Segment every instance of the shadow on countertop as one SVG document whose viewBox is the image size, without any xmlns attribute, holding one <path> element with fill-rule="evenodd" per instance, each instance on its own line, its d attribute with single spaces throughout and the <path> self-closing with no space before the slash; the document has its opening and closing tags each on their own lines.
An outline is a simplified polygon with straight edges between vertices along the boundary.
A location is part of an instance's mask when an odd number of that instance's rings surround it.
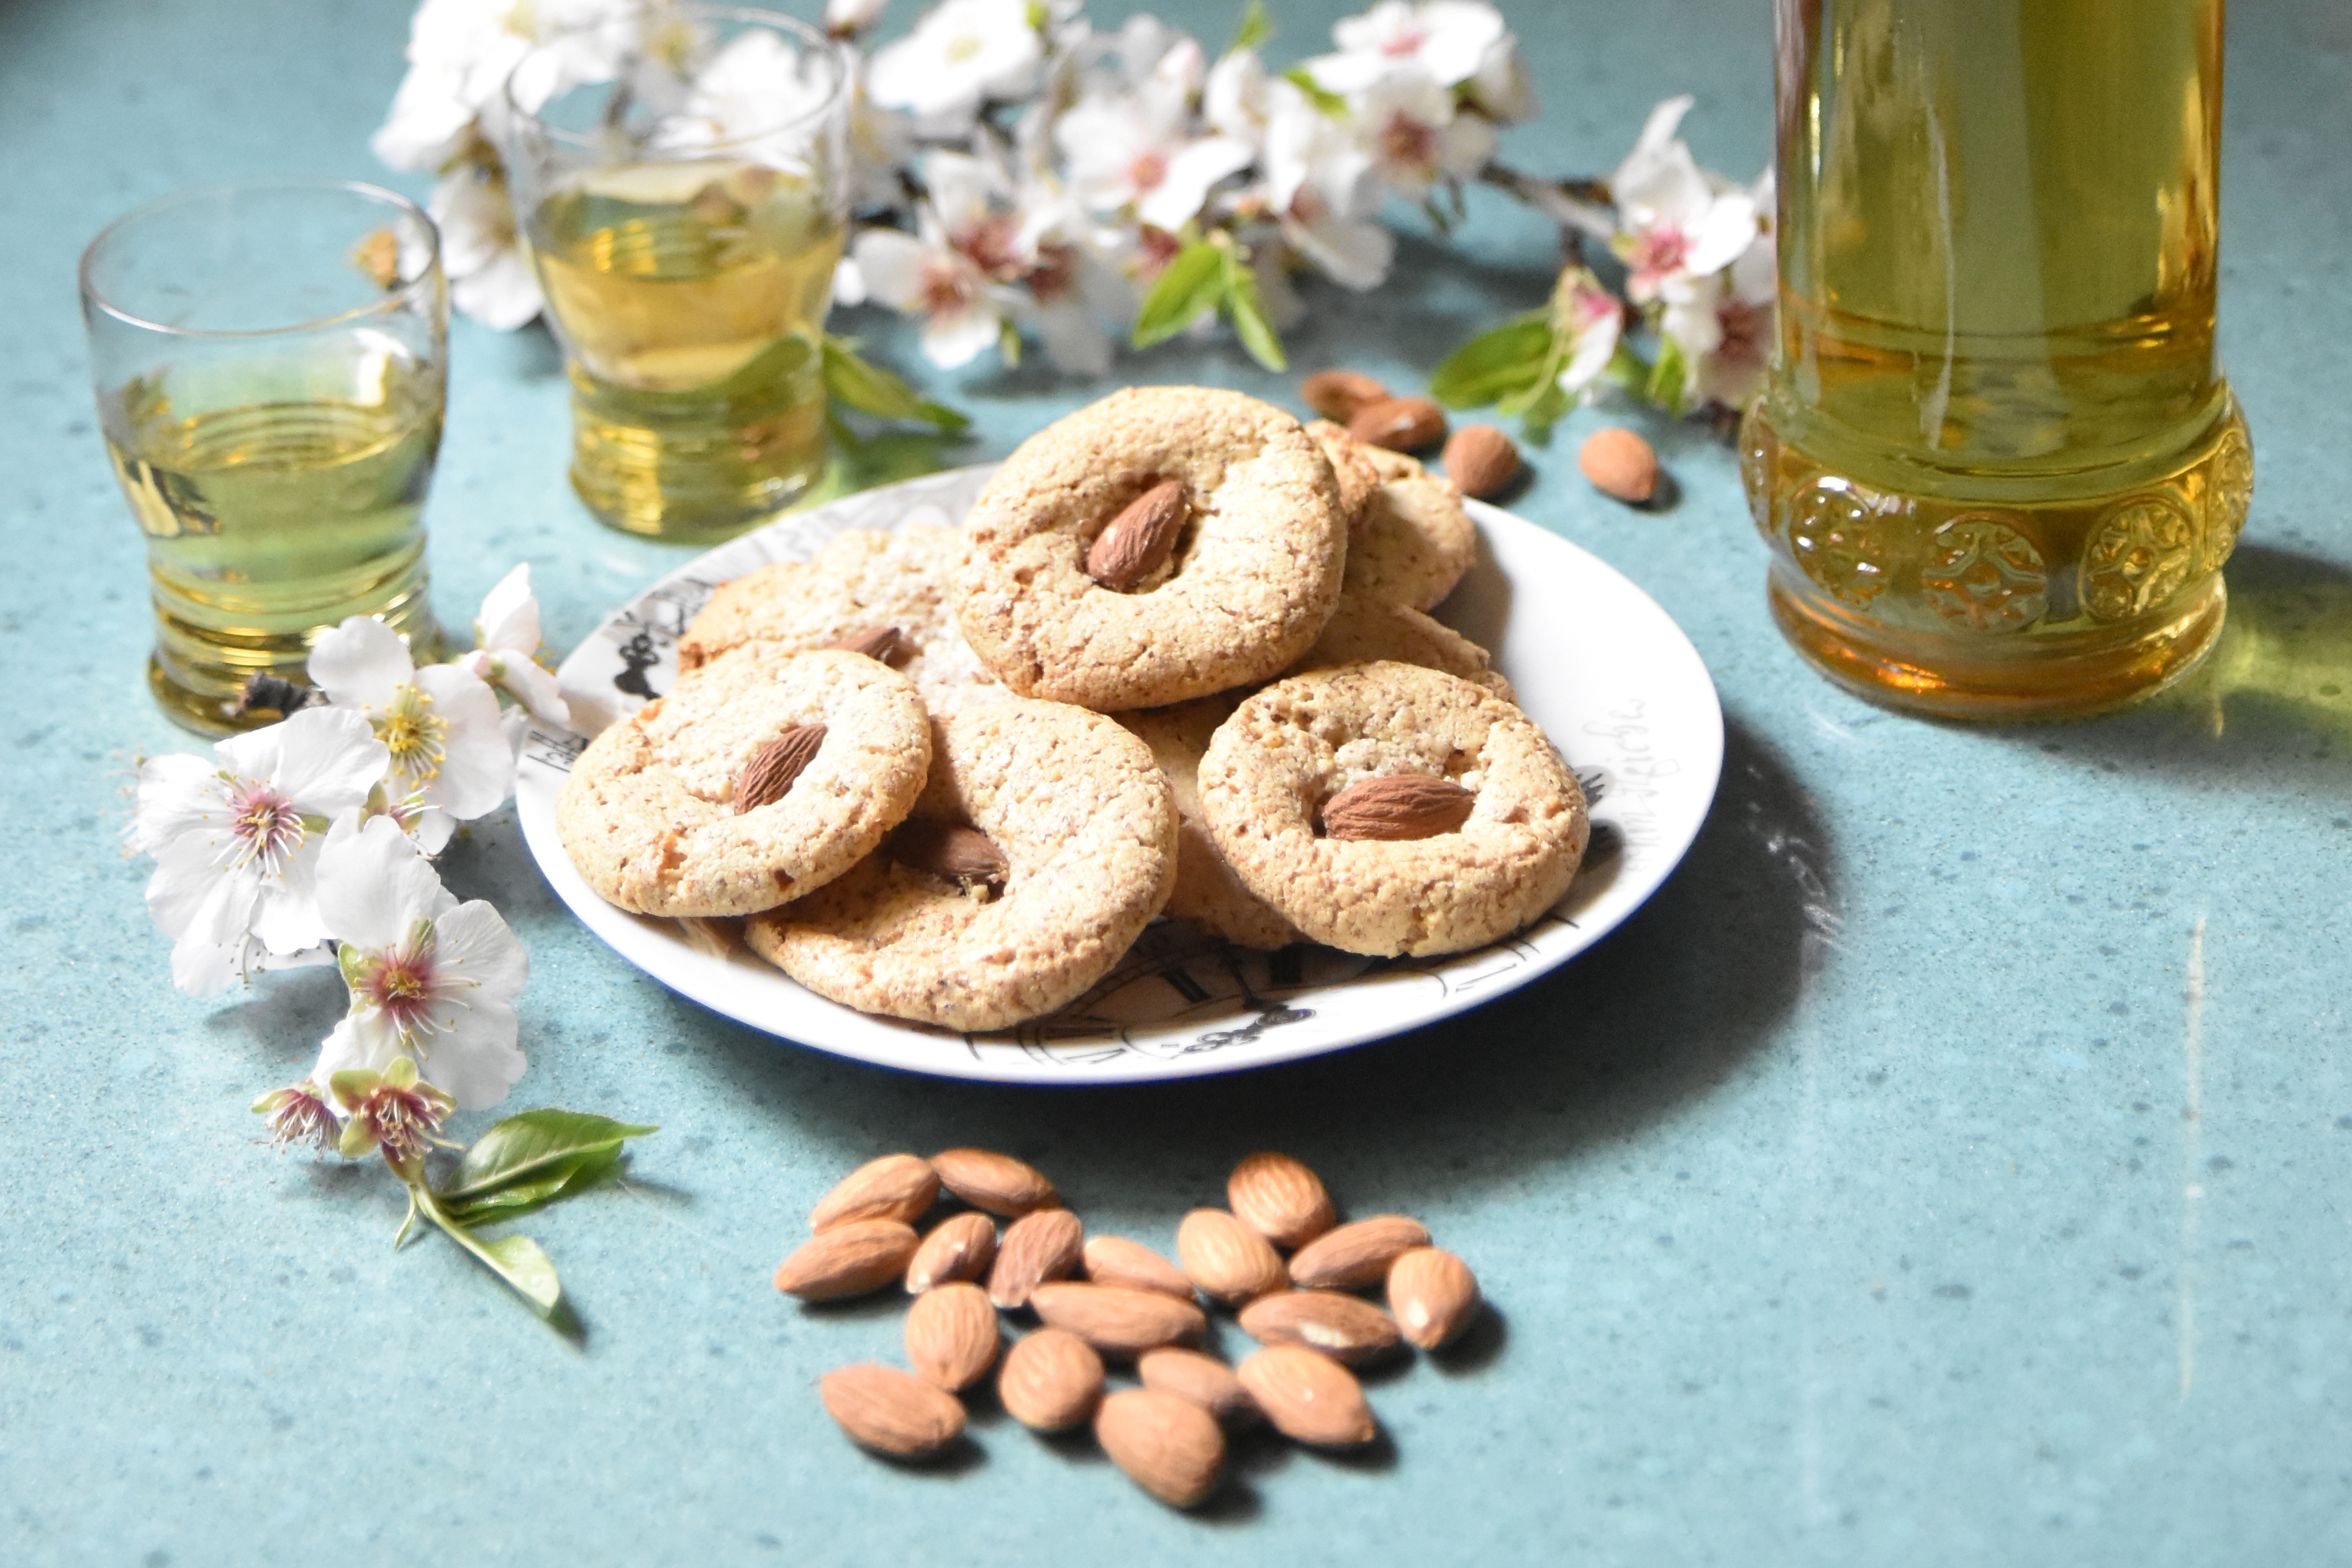
<svg viewBox="0 0 2352 1568">
<path fill-rule="evenodd" d="M 966 1143 L 1000 1147 L 1038 1162 L 1068 1186 L 1073 1201 L 1153 1206 L 1172 1192 L 1213 1197 L 1237 1156 L 1265 1146 L 1306 1158 L 1341 1193 L 1424 1188 L 1436 1179 L 1456 1193 L 1509 1182 L 1600 1142 L 1628 1137 L 1718 1086 L 1773 1034 L 1835 936 L 1839 905 L 1821 825 L 1786 767 L 1751 731 L 1728 723 L 1723 782 L 1706 824 L 1675 875 L 1624 926 L 1559 972 L 1472 1012 L 1393 1040 L 1262 1071 L 1151 1085 L 1069 1088 L 1009 1086 L 921 1078 L 843 1061 L 734 1026 L 675 999 L 679 1028 L 701 1037 L 708 1070 L 774 1107 L 816 1145 L 839 1142 L 843 1169 L 880 1151 L 873 1130 L 886 1127 L 891 1145 L 921 1150 Z"/>
<path fill-rule="evenodd" d="M 2233 789 L 2271 788 L 2343 800 L 2352 796 L 2352 570 L 2284 549 L 2242 545 L 2225 570 L 2230 608 L 2222 636 L 2202 664 L 2175 686 L 2121 712 L 2078 723 L 2011 727 L 2000 732 L 2017 744 L 2087 761 L 2105 771 L 2159 773 L 2199 787 Z"/>
</svg>

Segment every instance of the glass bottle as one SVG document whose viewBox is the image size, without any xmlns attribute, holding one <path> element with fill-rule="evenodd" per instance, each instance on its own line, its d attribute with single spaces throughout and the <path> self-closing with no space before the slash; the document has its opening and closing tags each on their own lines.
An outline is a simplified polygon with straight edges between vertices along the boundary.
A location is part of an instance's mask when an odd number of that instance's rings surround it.
<svg viewBox="0 0 2352 1568">
<path fill-rule="evenodd" d="M 2105 707 L 2157 689 L 2189 670 L 2218 636 L 2227 603 L 2221 569 L 2233 548 L 2252 493 L 2252 454 L 2242 418 L 2213 360 L 2223 0 L 1779 0 L 1777 64 L 1780 314 L 1772 374 L 1742 430 L 1741 464 L 1754 517 L 1772 548 L 1769 598 L 1782 632 L 1823 674 L 1864 695 L 1947 717 L 2056 717 Z"/>
</svg>

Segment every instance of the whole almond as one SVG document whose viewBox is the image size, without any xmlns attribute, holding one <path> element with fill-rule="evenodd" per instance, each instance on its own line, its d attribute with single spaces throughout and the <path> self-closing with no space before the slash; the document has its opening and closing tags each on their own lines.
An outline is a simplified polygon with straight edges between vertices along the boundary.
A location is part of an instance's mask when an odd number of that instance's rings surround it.
<svg viewBox="0 0 2352 1568">
<path fill-rule="evenodd" d="M 1581 445 L 1579 465 L 1589 481 L 1609 496 L 1636 505 L 1650 501 L 1657 488 L 1659 468 L 1655 454 L 1648 443 L 1633 430 L 1611 427 L 1595 433 Z"/>
<path fill-rule="evenodd" d="M 1023 1337 L 1006 1353 L 998 1379 L 998 1395 L 1007 1412 L 1030 1428 L 1046 1432 L 1060 1431 L 1081 1423 L 1093 1412 L 1105 1386 L 1105 1369 L 1099 1354 L 1082 1339 L 1066 1330 L 1048 1326 Z"/>
<path fill-rule="evenodd" d="M 738 778 L 734 796 L 734 810 L 740 815 L 783 799 L 822 747 L 827 727 L 818 724 L 797 726 L 762 746 Z"/>
<path fill-rule="evenodd" d="M 1003 1217 L 1013 1218 L 1034 1210 L 1056 1206 L 1059 1200 L 1054 1186 L 1034 1167 L 1008 1155 L 974 1148 L 953 1148 L 933 1155 L 929 1162 L 950 1192 L 971 1207 Z"/>
<path fill-rule="evenodd" d="M 1090 544 L 1084 565 L 1087 575 L 1105 587 L 1124 592 L 1165 563 L 1171 554 L 1189 509 L 1181 482 L 1165 479 L 1127 506 Z"/>
<path fill-rule="evenodd" d="M 1192 1507 L 1213 1492 L 1221 1475 L 1225 1446 L 1222 1430 L 1208 1412 L 1177 1396 L 1150 1389 L 1127 1389 L 1108 1396 L 1097 1412 L 1094 1427 L 1097 1438 L 1114 1462 L 1142 1488 L 1163 1501 L 1179 1508 Z"/>
<path fill-rule="evenodd" d="M 1291 1291 L 1265 1295 L 1242 1309 L 1237 1322 L 1243 1330 L 1264 1344 L 1295 1344 L 1320 1352 L 1351 1366 L 1365 1364 L 1394 1351 L 1402 1343 L 1399 1325 L 1385 1311 L 1357 1297 L 1332 1291 Z"/>
<path fill-rule="evenodd" d="M 1155 1292 L 1069 1281 L 1047 1281 L 1035 1286 L 1029 1301 L 1042 1322 L 1074 1333 L 1104 1354 L 1129 1358 L 1150 1349 L 1199 1338 L 1206 1331 L 1206 1318 L 1197 1306 Z"/>
<path fill-rule="evenodd" d="M 940 1187 L 936 1173 L 927 1161 L 909 1154 L 896 1154 L 875 1159 L 850 1174 L 821 1200 L 808 1217 L 812 1230 L 819 1232 L 851 1220 L 881 1218 L 910 1223 L 929 1208 Z"/>
<path fill-rule="evenodd" d="M 911 652 L 898 629 L 888 624 L 853 630 L 833 643 L 824 645 L 826 649 L 845 651 L 861 654 L 887 664 L 897 664 Z"/>
<path fill-rule="evenodd" d="M 895 1458 L 918 1458 L 935 1453 L 961 1435 L 966 1416 L 962 1404 L 951 1395 L 906 1372 L 873 1363 L 841 1367 L 819 1379 L 820 1397 L 827 1411 L 856 1442 Z"/>
<path fill-rule="evenodd" d="M 893 862 L 967 887 L 981 884 L 1002 885 L 1010 874 L 1009 860 L 992 840 L 975 828 L 932 819 L 908 820 L 892 832 L 887 852 Z"/>
<path fill-rule="evenodd" d="M 1202 1407 L 1228 1427 L 1241 1427 L 1260 1419 L 1263 1415 L 1231 1367 L 1202 1351 L 1167 1347 L 1144 1352 L 1137 1360 L 1137 1373 L 1144 1386 L 1174 1394 Z"/>
<path fill-rule="evenodd" d="M 1034 1289 L 1043 1281 L 1063 1279 L 1075 1270 L 1081 1257 L 1084 1227 L 1076 1216 L 1066 1208 L 1035 1210 L 1014 1221 L 1004 1232 L 988 1279 L 987 1294 L 997 1306 L 1012 1310 L 1028 1304 Z"/>
<path fill-rule="evenodd" d="M 995 1362 L 1001 1341 L 997 1315 L 985 1291 L 971 1282 L 957 1281 L 940 1286 L 919 1295 L 910 1307 L 903 1326 L 904 1344 L 914 1370 L 922 1377 L 950 1392 L 963 1389 L 982 1377 Z"/>
<path fill-rule="evenodd" d="M 1291 1258 L 1288 1270 L 1293 1283 L 1303 1289 L 1356 1289 L 1381 1282 L 1393 1261 L 1406 1250 L 1429 1245 L 1429 1232 L 1420 1222 L 1402 1216 L 1386 1215 L 1370 1218 L 1337 1228 L 1306 1246 Z"/>
<path fill-rule="evenodd" d="M 1446 437 L 1446 421 L 1443 410 L 1433 402 L 1419 397 L 1395 397 L 1363 406 L 1348 420 L 1349 433 L 1359 441 L 1392 451 L 1405 453 L 1419 451 L 1436 445 Z"/>
<path fill-rule="evenodd" d="M 905 1289 L 917 1294 L 950 1281 L 980 1280 L 988 1272 L 996 1253 L 996 1234 L 992 1220 L 983 1213 L 965 1212 L 950 1216 L 924 1237 L 905 1273 Z"/>
<path fill-rule="evenodd" d="M 1427 1247 L 1411 1249 L 1397 1257 L 1387 1276 L 1387 1295 L 1391 1313 L 1404 1336 L 1423 1349 L 1436 1350 L 1457 1337 L 1475 1317 L 1480 1301 L 1480 1291 L 1474 1273 L 1457 1256 L 1440 1249 Z"/>
<path fill-rule="evenodd" d="M 1177 1236 L 1178 1260 L 1187 1277 L 1206 1295 L 1234 1304 L 1283 1287 L 1286 1276 L 1283 1261 L 1266 1239 L 1227 1211 L 1200 1207 L 1190 1212 L 1181 1223 Z"/>
<path fill-rule="evenodd" d="M 1313 373 L 1303 380 L 1299 387 L 1300 399 L 1319 414 L 1344 425 L 1366 406 L 1392 399 L 1390 390 L 1373 379 L 1350 371 L 1333 369 Z"/>
<path fill-rule="evenodd" d="M 1278 1345 L 1259 1350 L 1240 1363 L 1235 1375 L 1261 1408 L 1269 1423 L 1286 1437 L 1310 1445 L 1338 1447 L 1370 1442 L 1379 1430 L 1358 1380 L 1345 1367 L 1319 1353 L 1295 1345 Z"/>
<path fill-rule="evenodd" d="M 1341 789 L 1324 803 L 1320 815 L 1326 838 L 1347 841 L 1413 841 L 1455 831 L 1468 820 L 1476 803 L 1476 793 L 1451 780 L 1428 776 L 1400 774 L 1366 777 Z"/>
<path fill-rule="evenodd" d="M 1485 499 L 1503 492 L 1517 477 L 1521 465 L 1520 454 L 1507 434 L 1494 426 L 1479 424 L 1462 427 L 1446 442 L 1442 459 L 1446 474 L 1465 495 Z"/>
<path fill-rule="evenodd" d="M 919 1243 L 912 1228 L 902 1222 L 887 1218 L 848 1221 L 827 1228 L 799 1247 L 782 1262 L 774 1275 L 776 1289 L 809 1301 L 829 1301 L 866 1293 L 900 1276 Z"/>
<path fill-rule="evenodd" d="M 1249 1155 L 1237 1165 L 1226 1184 L 1229 1204 L 1235 1216 L 1280 1247 L 1297 1247 L 1330 1228 L 1336 1218 L 1332 1202 L 1321 1180 L 1304 1164 L 1284 1154 L 1262 1152 Z"/>
<path fill-rule="evenodd" d="M 1083 1247 L 1083 1268 L 1088 1281 L 1101 1285 L 1156 1291 L 1190 1303 L 1193 1298 L 1193 1285 L 1176 1265 L 1153 1250 L 1126 1238 L 1112 1236 L 1088 1237 Z"/>
</svg>

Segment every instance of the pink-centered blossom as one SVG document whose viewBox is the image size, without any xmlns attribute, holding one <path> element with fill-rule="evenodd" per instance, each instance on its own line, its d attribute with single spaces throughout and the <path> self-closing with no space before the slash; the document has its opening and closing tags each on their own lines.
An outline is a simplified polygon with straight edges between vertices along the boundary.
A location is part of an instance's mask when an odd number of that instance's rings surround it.
<svg viewBox="0 0 2352 1568">
<path fill-rule="evenodd" d="M 276 967 L 317 946 L 326 934 L 317 900 L 317 862 L 331 821 L 356 813 L 388 767 L 388 752 L 362 718 L 351 714 L 312 707 L 279 723 L 216 743 L 212 762 L 185 753 L 152 758 L 142 766 L 129 845 L 157 862 L 145 893 L 152 916 L 173 943 L 174 984 L 195 995 L 212 995 L 257 967 Z"/>
<path fill-rule="evenodd" d="M 483 900 L 461 904 L 445 889 L 432 866 L 394 823 L 380 818 L 333 832 L 320 857 L 319 909 L 340 946 L 338 962 L 351 996 L 348 1013 L 323 1043 L 311 1079 L 332 1082 L 341 1072 L 386 1071 L 398 1059 L 413 1059 L 420 1074 L 466 1109 L 482 1108 L 501 1100 L 527 1065 L 511 1002 L 528 979 L 528 955 L 493 907 Z"/>
</svg>

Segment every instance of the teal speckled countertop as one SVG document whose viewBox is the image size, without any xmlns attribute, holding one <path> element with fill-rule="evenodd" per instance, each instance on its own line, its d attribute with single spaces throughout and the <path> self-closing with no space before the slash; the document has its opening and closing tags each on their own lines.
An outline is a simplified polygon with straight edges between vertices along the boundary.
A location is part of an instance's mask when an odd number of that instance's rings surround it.
<svg viewBox="0 0 2352 1568">
<path fill-rule="evenodd" d="M 1688 630 L 1723 691 L 1729 755 L 1714 817 L 1678 876 L 1627 926 L 1559 974 L 1438 1029 L 1297 1067 L 1152 1089 L 1027 1091 L 897 1077 L 754 1035 L 674 998 L 625 967 L 554 903 L 502 812 L 446 857 L 455 889 L 496 899 L 531 949 L 521 1103 L 564 1103 L 659 1123 L 627 1183 L 533 1219 L 585 1322 L 580 1344 L 551 1334 L 438 1240 L 394 1254 L 396 1196 L 380 1173 L 270 1156 L 246 1103 L 300 1070 L 341 1002 L 331 973 L 299 973 L 215 1003 L 178 997 L 119 838 L 133 758 L 188 745 L 148 704 L 141 550 L 95 433 L 72 279 L 79 247 L 119 211 L 183 183 L 275 172 L 381 177 L 364 146 L 400 73 L 406 6 L 352 0 L 17 0 L 0 5 L 0 144 L 9 233 L 0 325 L 0 657 L 18 683 L 5 731 L 8 958 L 0 988 L 0 1563 L 1316 1563 L 2303 1564 L 2352 1561 L 2352 1076 L 2344 1009 L 2352 836 L 2352 14 L 2337 0 L 2242 4 L 2231 23 L 2222 252 L 2224 355 L 2254 429 L 2261 476 L 2221 650 L 2180 688 L 2125 715 L 2063 727 L 1962 730 L 1894 716 L 1842 695 L 1803 670 L 1771 629 L 1729 451 L 1694 429 L 1656 432 L 1684 497 L 1663 516 L 1615 508 L 1573 476 L 1571 421 L 1517 509 L 1624 570 Z M 1160 1243 L 1249 1148 L 1297 1152 L 1358 1212 L 1415 1211 L 1477 1267 L 1502 1315 L 1466 1355 L 1374 1379 L 1390 1443 L 1360 1461 L 1250 1445 L 1225 1501 L 1199 1519 L 1152 1505 L 1085 1445 L 1044 1444 L 992 1414 L 962 1465 L 910 1474 L 854 1453 L 817 1407 L 812 1380 L 837 1362 L 898 1353 L 897 1310 L 802 1311 L 767 1283 L 815 1196 L 867 1155 L 961 1142 L 1014 1148 L 1045 1166 L 1091 1222 Z M 564 385 L 547 339 L 457 329 L 449 432 L 429 509 L 437 603 L 456 624 L 516 559 L 531 560 L 557 648 L 681 553 L 601 530 L 566 490 Z M 1613 165 L 1655 99 L 1696 91 L 1688 134 L 1713 167 L 1751 173 L 1769 145 L 1769 20 L 1762 5 L 1510 2 L 1546 106 L 1511 141 L 1520 162 L 1571 172 Z M 1482 193 L 1457 245 L 1407 239 L 1397 287 L 1367 299 L 1320 291 L 1294 353 L 1415 383 L 1466 330 L 1541 298 L 1551 241 L 1545 225 Z M 1095 393 L 1034 365 L 933 381 L 977 415 L 982 458 Z M 1172 345 L 1119 371 L 1286 393 L 1231 350 Z M 1339 4 L 1276 0 L 1284 57 L 1311 52 Z M 1216 41 L 1233 6 L 1163 8 Z M 910 339 L 861 317 L 855 328 L 911 367 Z"/>
</svg>

